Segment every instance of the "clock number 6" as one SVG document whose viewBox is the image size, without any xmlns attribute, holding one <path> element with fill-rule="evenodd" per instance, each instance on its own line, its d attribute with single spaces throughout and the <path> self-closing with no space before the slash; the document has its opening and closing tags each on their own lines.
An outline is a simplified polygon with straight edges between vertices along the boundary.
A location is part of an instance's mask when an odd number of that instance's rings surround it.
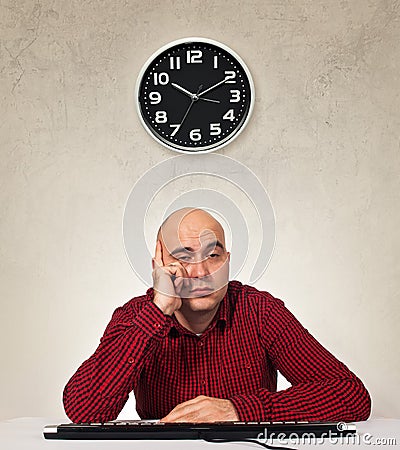
<svg viewBox="0 0 400 450">
<path fill-rule="evenodd" d="M 190 139 L 193 141 L 200 141 L 202 137 L 201 134 L 201 130 L 199 129 L 192 129 L 189 134 Z"/>
</svg>

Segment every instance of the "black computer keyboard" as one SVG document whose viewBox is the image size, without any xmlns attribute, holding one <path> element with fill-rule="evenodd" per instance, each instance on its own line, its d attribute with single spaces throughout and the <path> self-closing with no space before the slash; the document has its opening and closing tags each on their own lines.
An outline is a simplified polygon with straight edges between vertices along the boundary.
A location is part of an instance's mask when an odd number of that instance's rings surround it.
<svg viewBox="0 0 400 450">
<path fill-rule="evenodd" d="M 225 422 L 203 423 L 161 423 L 157 421 L 137 420 L 117 420 L 109 422 L 101 423 L 46 425 L 43 434 L 46 439 L 92 439 L 97 440 L 124 439 L 137 440 L 144 439 L 149 440 L 172 439 L 202 439 L 209 440 L 213 439 L 230 440 L 261 439 L 281 439 L 299 437 L 306 435 L 318 438 L 341 437 L 357 433 L 354 424 L 339 422 L 309 422 L 305 421 L 289 422 Z"/>
</svg>

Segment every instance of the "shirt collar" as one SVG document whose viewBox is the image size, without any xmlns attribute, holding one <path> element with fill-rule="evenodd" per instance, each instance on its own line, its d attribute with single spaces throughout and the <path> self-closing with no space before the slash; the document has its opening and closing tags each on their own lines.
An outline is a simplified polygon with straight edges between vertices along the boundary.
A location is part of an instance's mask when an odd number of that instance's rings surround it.
<svg viewBox="0 0 400 450">
<path fill-rule="evenodd" d="M 231 314 L 232 308 L 231 304 L 232 298 L 232 282 L 229 282 L 227 291 L 224 297 L 221 301 L 218 310 L 209 327 L 214 327 L 216 323 L 220 324 L 224 324 L 229 327 L 231 323 Z M 173 315 L 171 328 L 175 328 L 179 332 L 190 332 L 181 325 Z M 154 296 L 154 291 L 152 287 L 147 290 L 147 295 L 149 299 L 153 300 Z"/>
</svg>

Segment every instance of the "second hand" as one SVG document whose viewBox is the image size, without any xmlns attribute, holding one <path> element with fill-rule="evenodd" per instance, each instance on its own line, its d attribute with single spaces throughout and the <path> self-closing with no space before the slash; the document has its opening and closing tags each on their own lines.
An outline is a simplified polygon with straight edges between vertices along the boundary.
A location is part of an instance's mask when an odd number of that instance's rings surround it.
<svg viewBox="0 0 400 450">
<path fill-rule="evenodd" d="M 179 131 L 189 112 L 193 105 L 198 99 L 198 97 L 197 96 L 201 89 L 202 89 L 203 85 L 200 85 L 194 97 L 193 95 L 191 102 L 182 119 L 180 124 L 179 125 Z"/>
</svg>

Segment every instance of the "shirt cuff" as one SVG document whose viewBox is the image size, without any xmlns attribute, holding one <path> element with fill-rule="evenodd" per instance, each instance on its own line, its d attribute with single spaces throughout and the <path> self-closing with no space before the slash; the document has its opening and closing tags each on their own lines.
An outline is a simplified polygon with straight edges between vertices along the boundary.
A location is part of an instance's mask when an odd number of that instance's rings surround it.
<svg viewBox="0 0 400 450">
<path fill-rule="evenodd" d="M 266 421 L 270 415 L 270 407 L 266 406 L 262 400 L 258 396 L 254 394 L 246 394 L 242 395 L 236 395 L 228 399 L 233 403 L 233 404 L 237 412 L 240 421 Z"/>
<path fill-rule="evenodd" d="M 157 337 L 161 339 L 167 335 L 171 327 L 172 323 L 171 317 L 166 315 L 150 300 L 137 315 L 133 321 L 134 324 L 138 327 L 146 334 L 151 337 Z"/>
</svg>

